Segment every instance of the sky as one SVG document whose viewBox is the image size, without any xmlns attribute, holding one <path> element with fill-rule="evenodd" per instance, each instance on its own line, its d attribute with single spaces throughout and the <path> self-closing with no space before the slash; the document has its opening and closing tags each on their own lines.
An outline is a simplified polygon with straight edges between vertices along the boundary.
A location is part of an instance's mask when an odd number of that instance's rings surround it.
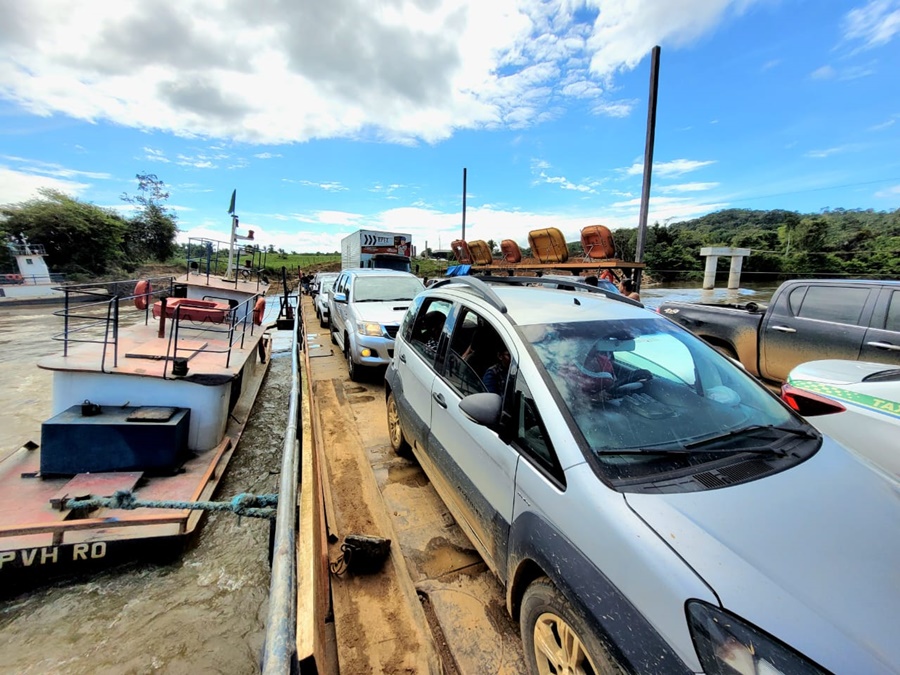
<svg viewBox="0 0 900 675">
<path fill-rule="evenodd" d="M 529 230 L 557 226 L 571 242 L 587 224 L 634 228 L 639 222 L 653 46 L 661 49 L 648 223 L 670 224 L 727 208 L 792 210 L 807 214 L 835 208 L 889 210 L 900 206 L 900 0 L 182 0 L 0 1 L 0 204 L 23 203 L 44 186 L 128 214 L 122 194 L 136 194 L 136 174 L 154 173 L 166 184 L 183 240 L 203 236 L 227 242 L 231 228 L 228 206 L 234 189 L 241 234 L 253 228 L 256 242 L 290 252 L 335 252 L 344 236 L 360 228 L 410 233 L 417 248 L 445 249 L 462 234 L 464 168 L 466 173 L 465 239 L 526 241 Z"/>
</svg>

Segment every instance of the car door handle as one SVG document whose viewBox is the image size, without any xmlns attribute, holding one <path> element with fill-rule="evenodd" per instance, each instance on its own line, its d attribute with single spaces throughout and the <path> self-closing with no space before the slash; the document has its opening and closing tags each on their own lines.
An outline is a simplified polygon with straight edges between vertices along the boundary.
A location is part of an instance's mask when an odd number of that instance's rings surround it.
<svg viewBox="0 0 900 675">
<path fill-rule="evenodd" d="M 771 330 L 773 330 L 785 333 L 796 333 L 796 329 L 786 326 L 771 326 Z"/>
<path fill-rule="evenodd" d="M 445 409 L 448 407 L 442 394 L 436 392 L 432 394 L 433 398 L 438 405 Z"/>
<path fill-rule="evenodd" d="M 404 353 L 400 353 L 398 357 L 401 362 L 406 363 L 407 360 Z"/>
<path fill-rule="evenodd" d="M 900 346 L 888 343 L 882 342 L 873 341 L 871 342 L 866 342 L 867 346 L 876 347 L 874 348 L 884 349 L 892 351 L 900 351 Z"/>
</svg>

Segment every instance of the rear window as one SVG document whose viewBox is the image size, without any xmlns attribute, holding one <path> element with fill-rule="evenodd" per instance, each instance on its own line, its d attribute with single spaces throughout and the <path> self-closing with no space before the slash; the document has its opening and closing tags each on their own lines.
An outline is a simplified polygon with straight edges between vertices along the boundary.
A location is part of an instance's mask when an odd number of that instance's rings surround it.
<svg viewBox="0 0 900 675">
<path fill-rule="evenodd" d="M 810 286 L 796 315 L 801 318 L 813 319 L 833 322 L 850 325 L 859 325 L 861 316 L 870 292 L 869 288 L 858 288 L 827 286 Z"/>
</svg>

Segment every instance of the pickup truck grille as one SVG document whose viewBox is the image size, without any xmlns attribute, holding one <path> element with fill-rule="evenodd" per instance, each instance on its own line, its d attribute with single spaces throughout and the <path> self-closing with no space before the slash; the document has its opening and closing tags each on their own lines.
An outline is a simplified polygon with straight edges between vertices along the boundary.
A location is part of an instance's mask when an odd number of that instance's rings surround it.
<svg viewBox="0 0 900 675">
<path fill-rule="evenodd" d="M 384 331 L 387 336 L 393 339 L 395 338 L 397 334 L 399 329 L 399 325 L 384 325 Z"/>
</svg>

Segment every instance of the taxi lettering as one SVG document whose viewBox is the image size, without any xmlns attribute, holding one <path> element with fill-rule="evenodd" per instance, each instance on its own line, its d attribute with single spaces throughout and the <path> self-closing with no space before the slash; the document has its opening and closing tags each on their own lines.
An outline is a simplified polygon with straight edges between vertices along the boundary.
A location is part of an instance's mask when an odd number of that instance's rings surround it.
<svg viewBox="0 0 900 675">
<path fill-rule="evenodd" d="M 875 398 L 874 398 L 872 402 L 873 407 L 887 412 L 896 413 L 900 413 L 900 406 L 897 402 Z"/>
<path fill-rule="evenodd" d="M 54 564 L 65 561 L 83 561 L 100 559 L 106 556 L 107 548 L 106 542 L 95 542 L 74 544 L 70 549 L 63 549 L 53 546 L 0 552 L 0 569 L 9 564 L 16 566 L 27 567 Z"/>
</svg>

